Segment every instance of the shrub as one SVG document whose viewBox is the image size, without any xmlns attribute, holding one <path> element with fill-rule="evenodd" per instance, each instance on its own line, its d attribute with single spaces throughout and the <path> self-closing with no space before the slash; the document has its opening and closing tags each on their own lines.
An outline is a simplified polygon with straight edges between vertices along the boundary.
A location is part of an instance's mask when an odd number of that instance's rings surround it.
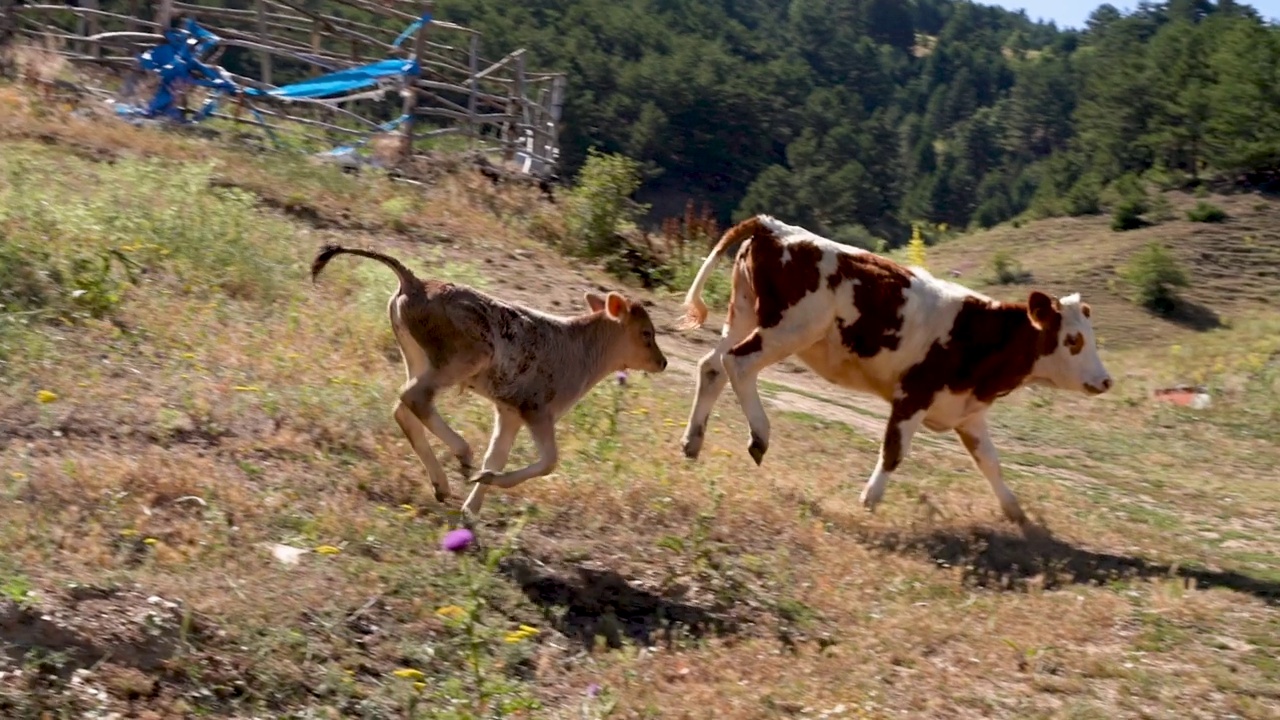
<svg viewBox="0 0 1280 720">
<path fill-rule="evenodd" d="M 992 269 L 996 282 L 1000 284 L 1015 284 L 1027 281 L 1028 274 L 1021 265 L 1008 251 L 1000 250 L 995 253 L 992 259 Z"/>
<path fill-rule="evenodd" d="M 1189 279 L 1185 271 L 1169 251 L 1159 244 L 1153 242 L 1148 244 L 1132 258 L 1123 272 L 1124 279 L 1135 288 L 1136 294 L 1135 300 L 1145 307 L 1161 314 L 1167 314 L 1176 308 L 1178 297 L 1175 288 L 1189 286 Z"/>
<path fill-rule="evenodd" d="M 1067 215 L 1072 216 L 1095 215 L 1101 212 L 1100 196 L 1101 188 L 1100 183 L 1091 177 L 1086 177 L 1074 185 L 1067 193 L 1063 203 L 1063 208 Z"/>
<path fill-rule="evenodd" d="M 1127 231 L 1142 227 L 1147 224 L 1142 215 L 1147 209 L 1145 201 L 1135 198 L 1126 198 L 1117 203 L 1112 214 L 1111 227 L 1113 231 Z"/>
<path fill-rule="evenodd" d="M 566 199 L 567 212 L 566 221 L 569 237 L 574 251 L 591 256 L 608 254 L 618 249 L 615 237 L 625 224 L 633 223 L 647 208 L 632 201 L 630 197 L 641 184 L 639 163 L 622 155 L 602 153 L 592 148 L 572 190 L 568 192 Z"/>
<path fill-rule="evenodd" d="M 1193 222 L 1212 223 L 1216 223 L 1223 222 L 1227 217 L 1227 213 L 1221 208 L 1206 201 L 1202 200 L 1186 213 L 1189 220 Z"/>
</svg>

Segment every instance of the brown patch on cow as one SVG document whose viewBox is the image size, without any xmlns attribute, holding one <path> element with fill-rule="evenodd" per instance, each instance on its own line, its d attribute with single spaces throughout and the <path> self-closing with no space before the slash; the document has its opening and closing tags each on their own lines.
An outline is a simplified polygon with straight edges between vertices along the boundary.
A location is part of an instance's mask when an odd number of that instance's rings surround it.
<svg viewBox="0 0 1280 720">
<path fill-rule="evenodd" d="M 894 472 L 902 461 L 902 434 L 898 424 L 906 417 L 901 417 L 895 412 L 888 423 L 881 448 L 881 469 L 886 472 Z"/>
<path fill-rule="evenodd" d="M 910 271 L 894 262 L 871 253 L 839 254 L 836 269 L 827 279 L 828 287 L 834 292 L 845 282 L 853 283 L 853 303 L 859 315 L 855 321 L 846 325 L 843 319 L 837 317 L 837 324 L 841 331 L 842 343 L 848 350 L 863 358 L 873 357 L 882 350 L 896 350 L 901 340 L 901 331 L 903 323 L 902 310 L 906 300 L 905 291 L 909 288 L 912 278 Z"/>
<path fill-rule="evenodd" d="M 975 453 L 980 444 L 980 438 L 971 434 L 960 428 L 956 428 L 956 432 L 965 448 L 971 455 Z"/>
<path fill-rule="evenodd" d="M 767 329 L 780 324 L 786 311 L 820 288 L 821 276 L 819 265 L 824 252 L 813 243 L 803 240 L 783 243 L 770 228 L 756 219 L 752 237 L 739 256 L 752 283 L 756 300 L 756 316 L 759 327 Z"/>
<path fill-rule="evenodd" d="M 763 344 L 762 336 L 758 330 L 754 330 L 747 338 L 730 349 L 729 353 L 735 356 L 747 356 L 762 350 Z"/>
<path fill-rule="evenodd" d="M 1075 333 L 1067 335 L 1064 339 L 1064 345 L 1068 348 L 1071 355 L 1077 355 L 1082 352 L 1085 346 L 1084 338 L 1082 333 Z"/>
<path fill-rule="evenodd" d="M 936 341 L 923 360 L 905 373 L 901 382 L 903 398 L 895 404 L 894 413 L 908 417 L 929 407 L 936 393 L 945 389 L 955 392 L 971 392 L 978 401 L 988 403 L 1017 389 L 1025 381 L 1037 359 L 1053 353 L 1057 349 L 1062 317 L 1056 301 L 1035 290 L 1027 303 L 998 303 L 975 297 L 966 298 L 950 330 L 948 343 Z"/>
<path fill-rule="evenodd" d="M 1091 315 L 1091 309 L 1088 303 L 1081 303 L 1081 309 L 1083 314 L 1085 318 L 1089 318 Z"/>
</svg>

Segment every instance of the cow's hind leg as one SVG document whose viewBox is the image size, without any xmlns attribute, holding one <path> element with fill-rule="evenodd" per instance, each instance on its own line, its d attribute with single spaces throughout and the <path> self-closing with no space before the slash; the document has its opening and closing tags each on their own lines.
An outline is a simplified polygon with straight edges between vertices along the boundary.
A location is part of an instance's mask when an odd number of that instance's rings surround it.
<svg viewBox="0 0 1280 720">
<path fill-rule="evenodd" d="M 731 309 L 722 332 L 722 337 L 715 348 L 701 358 L 698 364 L 697 384 L 695 397 L 682 440 L 684 454 L 690 459 L 696 459 L 702 447 L 710 414 L 728 380 L 723 361 L 726 353 L 749 335 L 755 324 L 755 315 L 749 299 L 745 297 L 735 297 L 734 305 Z"/>
<path fill-rule="evenodd" d="M 867 510 L 874 510 L 883 497 L 888 482 L 892 474 L 909 452 L 911 442 L 914 435 L 919 429 L 926 413 L 924 409 L 911 413 L 899 403 L 894 403 L 880 450 L 879 458 L 875 469 L 863 488 L 860 498 L 861 502 Z"/>
<path fill-rule="evenodd" d="M 824 326 L 814 323 L 787 322 L 768 329 L 756 328 L 742 341 L 730 349 L 724 356 L 723 363 L 725 372 L 750 426 L 749 453 L 757 465 L 761 464 L 769 445 L 770 424 L 760 399 L 757 382 L 759 373 L 769 366 L 814 343 L 824 333 Z"/>
<path fill-rule="evenodd" d="M 988 480 L 1007 518 L 1020 525 L 1025 524 L 1027 519 L 1016 497 L 1003 480 L 998 454 L 991 437 L 984 414 L 970 419 L 955 430 L 979 469 Z"/>
</svg>

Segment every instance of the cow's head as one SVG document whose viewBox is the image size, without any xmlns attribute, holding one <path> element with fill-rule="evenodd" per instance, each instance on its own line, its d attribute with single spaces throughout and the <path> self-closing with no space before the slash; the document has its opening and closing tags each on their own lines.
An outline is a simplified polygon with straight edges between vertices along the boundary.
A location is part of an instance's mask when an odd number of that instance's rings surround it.
<svg viewBox="0 0 1280 720">
<path fill-rule="evenodd" d="M 610 321 L 617 323 L 622 331 L 618 346 L 611 348 L 625 368 L 657 373 L 663 371 L 669 362 L 657 344 L 655 327 L 646 309 L 638 302 L 633 303 L 617 292 L 610 292 L 604 297 L 588 291 L 584 297 L 591 312 L 603 312 Z"/>
<path fill-rule="evenodd" d="M 1037 378 L 1057 388 L 1078 391 L 1093 395 L 1104 393 L 1112 387 L 1113 380 L 1100 359 L 1092 326 L 1090 306 L 1082 301 L 1078 293 L 1057 299 L 1039 291 L 1032 291 L 1028 301 L 1028 311 L 1032 324 L 1041 332 L 1057 338 L 1055 344 L 1050 337 L 1045 337 L 1044 349 L 1053 347 L 1052 351 L 1041 356 L 1036 362 L 1032 374 Z"/>
</svg>

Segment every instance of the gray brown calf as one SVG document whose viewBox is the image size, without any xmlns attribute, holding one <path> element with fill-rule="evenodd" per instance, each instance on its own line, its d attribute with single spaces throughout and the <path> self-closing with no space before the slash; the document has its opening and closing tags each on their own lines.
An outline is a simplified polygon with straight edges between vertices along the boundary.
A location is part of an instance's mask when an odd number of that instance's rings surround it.
<svg viewBox="0 0 1280 720">
<path fill-rule="evenodd" d="M 466 441 L 448 426 L 435 407 L 435 397 L 448 387 L 461 386 L 493 401 L 495 424 L 480 474 L 469 481 L 475 486 L 462 509 L 471 516 L 478 513 L 489 485 L 506 489 L 553 471 L 558 461 L 554 423 L 605 376 L 625 368 L 660 373 L 668 364 L 656 341 L 655 329 L 646 309 L 615 292 L 584 295 L 591 312 L 573 317 L 557 316 L 497 299 L 467 286 L 419 278 L 395 258 L 374 251 L 327 244 L 312 263 L 312 282 L 335 255 L 346 253 L 376 260 L 392 268 L 399 280 L 399 289 L 389 298 L 388 309 L 391 325 L 402 355 L 407 377 L 393 415 L 431 478 L 437 500 L 443 502 L 451 495 L 448 480 L 427 440 L 424 427 L 441 439 L 458 459 L 465 475 L 471 472 L 472 452 Z M 526 467 L 503 473 L 517 431 L 527 424 L 539 457 Z"/>
</svg>

